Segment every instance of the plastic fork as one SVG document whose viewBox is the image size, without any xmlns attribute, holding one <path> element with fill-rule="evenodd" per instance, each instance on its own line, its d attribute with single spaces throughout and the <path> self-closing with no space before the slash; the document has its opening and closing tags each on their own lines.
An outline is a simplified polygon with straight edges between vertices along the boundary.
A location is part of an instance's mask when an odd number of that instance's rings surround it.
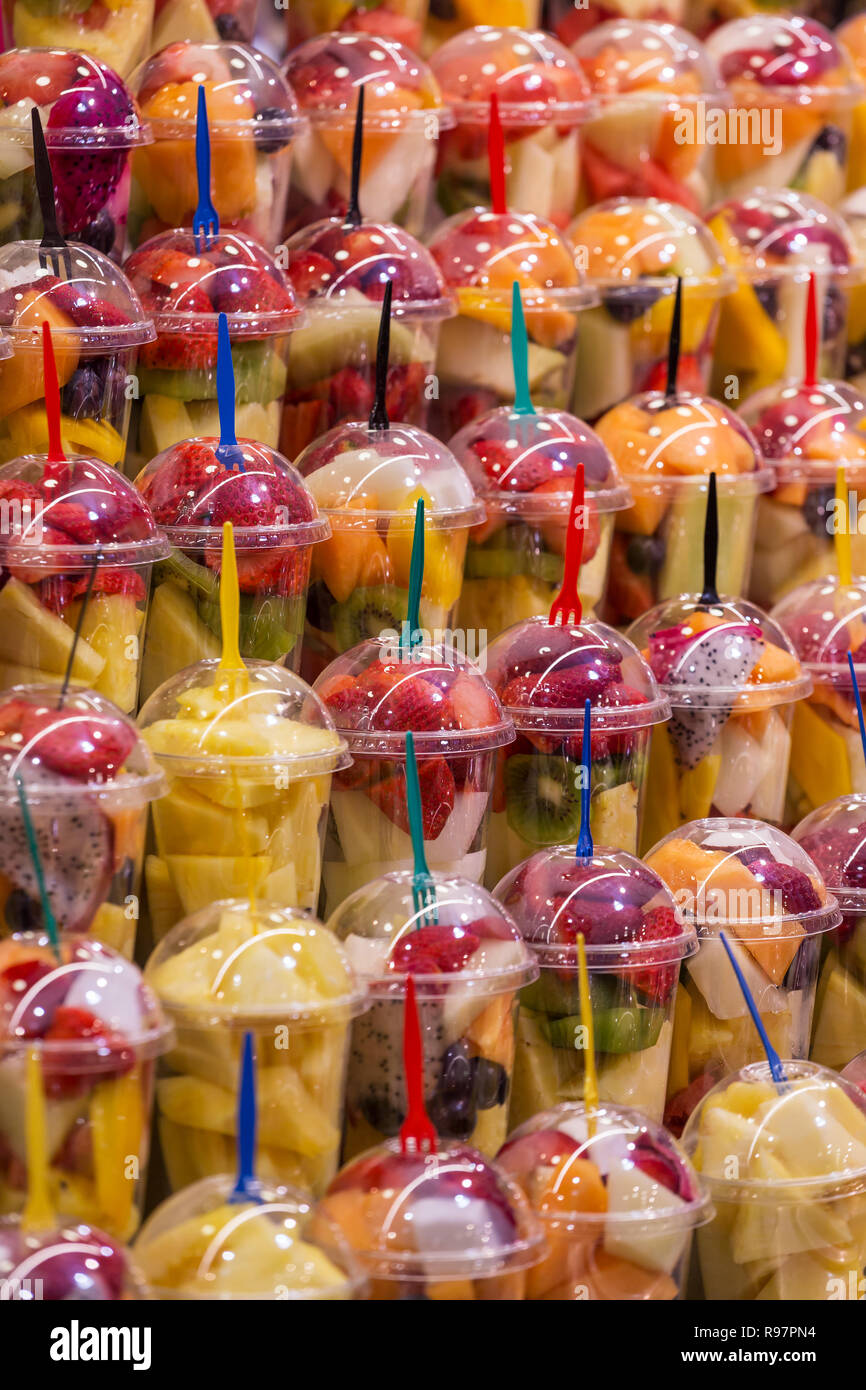
<svg viewBox="0 0 866 1390">
<path fill-rule="evenodd" d="M 243 1036 L 237 1118 L 237 1157 L 238 1167 L 235 1185 L 228 1199 L 230 1203 L 260 1202 L 255 1175 L 257 1113 L 255 1079 L 255 1068 L 252 1033 L 248 1031 Z"/>
<path fill-rule="evenodd" d="M 412 885 L 413 906 L 425 925 L 438 922 L 438 916 L 435 883 L 427 865 L 423 833 L 423 820 L 419 778 L 412 732 L 407 732 L 406 737 L 406 781 L 408 816 L 414 861 Z"/>
<path fill-rule="evenodd" d="M 43 234 L 38 253 L 40 266 L 51 271 L 56 277 L 68 280 L 71 276 L 71 257 L 67 242 L 60 234 L 57 222 L 55 186 L 38 107 L 34 106 L 31 113 L 33 148 L 36 184 L 43 225 Z"/>
<path fill-rule="evenodd" d="M 198 88 L 196 135 L 196 159 L 198 190 L 198 203 L 193 216 L 193 230 L 197 251 L 207 250 L 219 233 L 219 218 L 211 198 L 211 159 L 205 87 L 201 83 Z"/>
<path fill-rule="evenodd" d="M 564 574 L 562 586 L 551 607 L 548 619 L 548 624 L 576 625 L 582 620 L 582 607 L 578 590 L 578 581 L 582 559 L 585 522 L 584 497 L 584 464 L 579 463 L 576 470 L 569 516 L 564 564 Z"/>
<path fill-rule="evenodd" d="M 400 1145 L 403 1153 L 435 1153 L 437 1148 L 437 1133 L 427 1113 L 424 1101 L 424 1066 L 420 1024 L 418 1016 L 413 976 L 408 974 L 404 1012 L 403 1057 L 407 1096 L 407 1115 L 400 1129 Z"/>
</svg>

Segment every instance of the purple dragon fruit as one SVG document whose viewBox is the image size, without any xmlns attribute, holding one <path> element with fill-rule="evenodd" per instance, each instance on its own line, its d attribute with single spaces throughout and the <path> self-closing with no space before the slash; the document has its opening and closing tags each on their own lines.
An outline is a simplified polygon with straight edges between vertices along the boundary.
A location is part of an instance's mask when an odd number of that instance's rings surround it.
<svg viewBox="0 0 866 1390">
<path fill-rule="evenodd" d="M 676 688 L 734 689 L 745 684 L 758 659 L 763 646 L 763 637 L 759 628 L 751 623 L 724 622 L 699 632 L 683 631 L 688 625 L 658 631 L 650 637 L 650 663 L 657 678 L 666 687 L 674 702 L 674 710 L 668 728 L 677 759 L 684 768 L 694 768 L 710 750 L 730 713 L 730 708 L 690 708 L 676 705 Z"/>
<path fill-rule="evenodd" d="M 122 179 L 129 161 L 129 141 L 116 134 L 127 132 L 135 114 L 133 103 L 121 80 L 107 68 L 103 67 L 104 82 L 99 88 L 94 87 L 92 79 L 63 93 L 53 105 L 48 118 L 48 132 L 85 130 L 92 141 L 88 146 L 76 144 L 67 147 L 51 146 L 51 161 L 62 230 L 71 238 L 79 237 L 103 212 Z"/>
</svg>

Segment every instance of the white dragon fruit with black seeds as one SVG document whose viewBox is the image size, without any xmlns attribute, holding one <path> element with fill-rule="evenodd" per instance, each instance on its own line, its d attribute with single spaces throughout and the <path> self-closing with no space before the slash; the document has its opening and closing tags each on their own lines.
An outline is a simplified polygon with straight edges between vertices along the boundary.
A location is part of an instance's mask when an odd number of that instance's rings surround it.
<svg viewBox="0 0 866 1390">
<path fill-rule="evenodd" d="M 731 713 L 731 707 L 694 708 L 677 705 L 677 686 L 686 689 L 731 690 L 744 686 L 759 659 L 764 643 L 760 628 L 750 623 L 722 623 L 696 633 L 676 628 L 663 630 L 650 636 L 651 661 L 655 675 L 667 688 L 674 707 L 668 728 L 677 759 L 684 768 L 693 768 L 709 753 L 722 727 Z"/>
</svg>

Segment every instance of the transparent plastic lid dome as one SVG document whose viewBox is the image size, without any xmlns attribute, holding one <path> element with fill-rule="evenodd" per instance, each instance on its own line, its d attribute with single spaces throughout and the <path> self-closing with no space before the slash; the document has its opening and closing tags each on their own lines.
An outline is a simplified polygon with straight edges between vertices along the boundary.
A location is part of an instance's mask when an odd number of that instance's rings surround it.
<svg viewBox="0 0 866 1390">
<path fill-rule="evenodd" d="M 425 526 L 468 527 L 485 519 L 484 505 L 477 499 L 471 481 L 449 448 L 424 430 L 406 424 L 393 424 L 387 429 L 376 429 L 363 422 L 348 422 L 335 427 L 307 446 L 295 462 L 316 502 L 326 516 L 339 520 L 340 526 L 369 527 L 371 517 L 388 521 L 390 526 L 414 529 L 417 500 L 424 499 Z"/>
<path fill-rule="evenodd" d="M 451 644 L 422 642 L 402 650 L 399 633 L 393 633 L 392 650 L 383 652 L 384 633 L 361 643 L 335 659 L 318 678 L 313 688 L 352 751 L 405 758 L 406 732 L 411 731 L 418 756 L 479 752 L 512 742 L 514 734 L 512 721 L 503 711 L 492 684 L 476 665 Z"/>
<path fill-rule="evenodd" d="M 455 290 L 461 309 L 500 301 L 510 314 L 514 280 L 519 283 L 524 311 L 539 314 L 584 307 L 596 301 L 593 292 L 587 288 L 570 243 L 552 223 L 531 214 L 512 212 L 502 213 L 476 208 L 457 213 L 438 226 L 429 240 L 429 248 L 449 287 Z"/>
<path fill-rule="evenodd" d="M 333 718 L 320 697 L 299 677 L 285 668 L 262 661 L 245 661 L 243 672 L 223 672 L 217 659 L 208 659 L 183 669 L 157 689 L 143 705 L 137 723 L 163 768 L 179 776 L 232 776 L 241 772 L 244 778 L 274 786 L 277 775 L 286 780 L 322 775 L 349 765 L 346 741 L 336 732 Z"/>
<path fill-rule="evenodd" d="M 410 1279 L 481 1277 L 527 1268 L 540 1258 L 544 1248 L 541 1228 L 520 1188 L 492 1162 L 463 1144 L 440 1144 L 434 1154 L 401 1151 L 399 1140 L 392 1140 L 371 1149 L 342 1168 L 334 1178 L 317 1212 L 342 1231 L 372 1276 Z"/>
<path fill-rule="evenodd" d="M 838 1186 L 837 1195 L 866 1187 L 866 1098 L 860 1090 L 835 1072 L 811 1062 L 782 1060 L 787 1084 L 776 1086 L 767 1061 L 753 1063 L 724 1078 L 702 1098 L 687 1122 L 681 1143 L 711 1193 L 748 1192 L 754 1201 L 805 1203 L 810 1200 L 810 1188 Z"/>
<path fill-rule="evenodd" d="M 14 351 L 43 351 L 43 322 L 49 322 L 59 370 L 71 348 L 97 355 L 137 347 L 155 340 L 154 325 L 132 282 L 109 258 L 93 248 L 69 241 L 67 252 L 56 254 L 64 273 L 60 279 L 47 268 L 47 257 L 36 240 L 24 240 L 0 246 L 0 329 L 12 339 Z"/>
<path fill-rule="evenodd" d="M 317 504 L 295 468 L 284 456 L 264 444 L 241 439 L 242 471 L 227 467 L 218 456 L 219 438 L 197 437 L 177 443 L 153 458 L 137 476 L 135 485 L 147 503 L 155 519 L 173 546 L 222 548 L 222 526 L 227 520 L 233 523 L 235 546 L 241 550 L 259 545 L 306 546 L 329 537 L 330 525 L 319 513 Z"/>
<path fill-rule="evenodd" d="M 666 882 L 686 919 L 695 923 L 701 937 L 727 927 L 742 940 L 765 941 L 770 955 L 784 946 L 792 958 L 804 936 L 829 930 L 841 920 L 835 899 L 828 892 L 817 867 L 797 842 L 783 832 L 756 819 L 718 817 L 688 822 L 657 843 L 645 857 L 646 864 Z"/>
<path fill-rule="evenodd" d="M 866 265 L 866 188 L 861 188 L 848 196 L 841 204 L 839 211 L 845 222 L 846 229 L 856 248 L 859 260 Z"/>
<path fill-rule="evenodd" d="M 283 67 L 303 110 L 315 127 L 333 125 L 353 127 L 356 112 L 358 87 L 365 91 L 364 127 L 373 130 L 395 130 L 409 124 L 423 125 L 434 111 L 440 130 L 448 121 L 449 113 L 443 110 L 442 94 L 430 67 L 404 44 L 389 38 L 347 32 L 322 34 L 292 49 Z"/>
<path fill-rule="evenodd" d="M 738 275 L 752 281 L 781 278 L 807 279 L 812 273 L 855 281 L 862 279 L 865 269 L 862 256 L 842 216 L 818 199 L 794 189 L 759 190 L 740 199 L 731 199 L 717 206 L 708 216 L 708 223 L 729 263 Z"/>
<path fill-rule="evenodd" d="M 20 457 L 0 467 L 0 498 L 7 502 L 10 523 L 0 537 L 0 562 L 7 566 L 23 568 L 31 579 L 58 572 L 89 570 L 96 562 L 98 574 L 108 569 L 147 565 L 170 554 L 170 546 L 156 525 L 148 505 L 121 471 L 96 458 L 76 455 L 62 462 L 48 461 L 43 454 Z M 130 592 L 136 592 L 136 575 L 124 580 Z M 78 582 L 85 593 L 90 576 Z M 77 587 L 71 574 L 68 582 Z"/>
<path fill-rule="evenodd" d="M 782 481 L 805 480 L 834 485 L 838 466 L 843 463 L 858 478 L 866 474 L 866 397 L 845 381 L 822 381 L 810 386 L 792 382 L 768 387 L 756 393 L 745 402 L 742 414 L 753 433 L 764 456 Z"/>
<path fill-rule="evenodd" d="M 241 1029 L 267 1020 L 296 1022 L 303 1025 L 347 1020 L 364 1007 L 365 994 L 335 936 L 309 913 L 262 902 L 253 907 L 248 900 L 219 901 L 178 923 L 162 939 L 147 962 L 145 978 L 171 1017 L 188 1023 Z"/>
<path fill-rule="evenodd" d="M 41 1057 L 45 1087 L 49 1095 L 63 1092 L 66 1074 L 127 1074 L 141 1060 L 160 1054 L 170 1045 L 172 1029 L 165 1019 L 157 998 L 134 963 L 92 937 L 62 935 L 56 953 L 48 936 L 41 932 L 20 932 L 0 940 L 0 1051 L 17 1053 L 37 1047 Z"/>
<path fill-rule="evenodd" d="M 571 51 L 580 64 L 595 97 L 606 104 L 638 94 L 643 102 L 649 96 L 661 95 L 670 103 L 680 105 L 704 96 L 724 103 L 725 89 L 716 66 L 703 44 L 690 33 L 676 25 L 619 17 L 594 25 L 573 44 Z"/>
<path fill-rule="evenodd" d="M 428 914 L 413 903 L 413 873 L 406 869 L 378 877 L 349 895 L 330 917 L 327 926 L 338 937 L 358 975 L 376 995 L 404 996 L 407 976 L 412 975 L 418 996 L 441 997 L 443 987 L 455 986 L 477 995 L 520 988 L 536 976 L 535 964 L 510 916 L 488 891 L 468 880 L 432 871 L 436 902 L 435 921 L 428 921 Z"/>
<path fill-rule="evenodd" d="M 842 910 L 861 911 L 866 900 L 866 794 L 848 794 L 827 803 L 806 816 L 792 832 L 792 836 L 812 858 Z"/>
<path fill-rule="evenodd" d="M 214 139 L 249 132 L 269 146 L 276 138 L 287 140 L 303 127 L 297 101 L 289 83 L 274 60 L 245 44 L 234 42 L 202 42 L 182 41 L 169 44 L 153 54 L 133 71 L 128 81 L 156 138 L 188 138 L 195 127 L 199 84 L 205 85 L 209 131 Z"/>
<path fill-rule="evenodd" d="M 465 29 L 435 49 L 429 62 L 447 103 L 460 121 L 488 124 L 491 95 L 496 92 L 501 120 L 506 127 L 555 123 L 559 125 L 579 124 L 589 109 L 590 88 L 577 61 L 567 47 L 550 34 L 539 30 L 486 26 Z"/>
<path fill-rule="evenodd" d="M 447 317 L 454 313 L 454 302 L 445 285 L 444 279 L 428 248 L 397 224 L 361 222 L 357 227 L 337 216 L 312 223 L 300 230 L 285 243 L 288 254 L 287 274 L 301 303 L 343 314 L 361 310 L 368 313 L 370 304 L 380 306 L 388 283 L 392 285 L 391 318 L 414 317 L 433 319 Z"/>
<path fill-rule="evenodd" d="M 47 149 L 122 149 L 145 142 L 150 138 L 130 90 L 114 70 L 90 55 L 63 48 L 17 48 L 0 54 L 0 129 L 3 141 L 32 149 L 31 112 L 34 104 L 39 107 Z"/>
<path fill-rule="evenodd" d="M 124 269 L 159 331 L 213 335 L 215 348 L 218 314 L 226 313 L 231 339 L 258 338 L 293 330 L 301 316 L 290 283 L 269 252 L 250 237 L 238 231 L 221 231 L 206 249 L 198 249 L 192 230 L 167 230 L 146 241 L 126 260 Z"/>
<path fill-rule="evenodd" d="M 714 31 L 707 41 L 707 49 L 717 64 L 723 81 L 731 86 L 734 97 L 738 98 L 746 91 L 765 98 L 772 97 L 790 104 L 792 97 L 800 106 L 817 96 L 825 96 L 840 104 L 851 104 L 861 98 L 862 91 L 847 53 L 830 31 L 817 21 L 799 16 L 789 18 L 779 14 L 756 15 L 734 19 Z"/>
<path fill-rule="evenodd" d="M 536 617 L 509 628 L 487 647 L 486 662 L 488 678 L 517 730 L 582 731 L 585 699 L 592 701 L 592 732 L 641 727 L 664 721 L 670 711 L 667 699 L 661 693 L 649 666 L 629 639 L 599 621 L 572 625 L 550 625 L 544 617 Z"/>
<path fill-rule="evenodd" d="M 12 343 L 8 336 L 4 333 L 0 333 L 0 361 L 5 360 L 13 355 L 13 348 Z"/>
<path fill-rule="evenodd" d="M 848 656 L 849 650 L 853 657 L 858 688 L 866 690 L 866 578 L 855 578 L 850 585 L 842 585 L 836 575 L 803 584 L 792 590 L 773 608 L 771 616 L 786 633 L 806 670 L 822 685 L 831 684 L 853 695 Z"/>
<path fill-rule="evenodd" d="M 566 232 L 591 285 L 610 291 L 618 291 L 631 300 L 635 284 L 643 291 L 657 291 L 647 299 L 647 309 L 660 294 L 675 294 L 677 276 L 683 280 L 684 287 L 699 284 L 704 291 L 714 286 L 720 297 L 735 287 L 733 279 L 717 241 L 700 217 L 677 204 L 652 198 L 620 197 L 601 202 L 579 214 Z"/>
<path fill-rule="evenodd" d="M 628 488 L 623 484 L 611 455 L 593 429 L 565 410 L 538 408 L 533 415 L 519 414 L 507 406 L 500 406 L 473 420 L 451 439 L 449 445 L 469 477 L 477 495 L 482 498 L 488 510 L 530 518 L 569 513 L 577 465 L 583 464 L 585 497 L 600 514 L 627 508 L 631 499 Z"/>
<path fill-rule="evenodd" d="M 0 1282 L 13 1301 L 122 1301 L 147 1299 L 148 1292 L 126 1249 L 105 1233 L 86 1223 L 72 1218 L 52 1228 L 35 1230 L 26 1228 L 18 1215 L 0 1217 Z"/>
<path fill-rule="evenodd" d="M 710 1218 L 709 1202 L 688 1159 L 672 1136 L 661 1126 L 636 1110 L 607 1104 L 594 1106 L 590 1116 L 583 1102 L 568 1102 L 541 1112 L 512 1132 L 496 1161 L 523 1190 L 549 1233 L 582 1235 L 583 1239 L 592 1228 L 611 1225 L 626 1232 L 656 1221 L 687 1228 L 702 1224 Z"/>
<path fill-rule="evenodd" d="M 135 1257 L 156 1299 L 204 1300 L 275 1299 L 292 1301 L 349 1300 L 363 1287 L 364 1277 L 346 1242 L 334 1231 L 328 1240 L 327 1223 L 320 1219 L 316 1239 L 310 1233 L 314 1207 L 309 1195 L 297 1189 L 259 1181 L 249 1199 L 240 1201 L 234 1192 L 236 1178 L 218 1174 L 195 1182 L 164 1200 L 146 1220 L 135 1242 Z"/>
</svg>

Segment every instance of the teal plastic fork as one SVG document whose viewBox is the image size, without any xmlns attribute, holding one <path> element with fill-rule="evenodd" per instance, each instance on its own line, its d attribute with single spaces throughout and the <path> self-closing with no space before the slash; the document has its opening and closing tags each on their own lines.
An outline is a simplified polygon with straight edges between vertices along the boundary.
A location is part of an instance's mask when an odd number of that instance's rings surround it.
<svg viewBox="0 0 866 1390">
<path fill-rule="evenodd" d="M 423 832 L 423 819 L 419 777 L 412 733 L 408 732 L 406 736 L 406 782 L 408 815 L 414 862 L 412 885 L 413 906 L 420 919 L 419 925 L 429 925 L 438 921 L 435 883 L 427 865 Z"/>
</svg>

